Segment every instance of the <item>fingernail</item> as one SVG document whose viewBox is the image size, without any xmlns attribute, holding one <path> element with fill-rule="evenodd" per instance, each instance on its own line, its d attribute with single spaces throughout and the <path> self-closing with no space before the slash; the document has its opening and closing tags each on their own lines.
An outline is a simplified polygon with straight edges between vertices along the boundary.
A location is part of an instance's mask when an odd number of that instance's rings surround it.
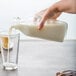
<svg viewBox="0 0 76 76">
<path fill-rule="evenodd" d="M 38 26 L 38 30 L 42 29 L 40 28 L 42 27 Z"/>
</svg>

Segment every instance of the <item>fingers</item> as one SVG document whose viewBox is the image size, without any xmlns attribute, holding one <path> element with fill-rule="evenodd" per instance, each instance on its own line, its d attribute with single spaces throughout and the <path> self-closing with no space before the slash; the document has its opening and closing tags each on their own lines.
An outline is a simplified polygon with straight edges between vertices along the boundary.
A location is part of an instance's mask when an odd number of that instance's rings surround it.
<svg viewBox="0 0 76 76">
<path fill-rule="evenodd" d="M 58 2 L 53 5 L 54 6 L 49 7 L 43 15 L 39 25 L 39 30 L 41 30 L 44 26 L 45 22 L 49 20 L 47 19 L 56 19 L 60 16 L 62 12 L 61 12 L 57 9 L 60 7 L 58 7 L 60 3 L 61 2 Z"/>
<path fill-rule="evenodd" d="M 39 23 L 38 29 L 41 30 L 44 26 L 45 22 L 49 20 L 47 19 L 56 19 L 60 16 L 61 12 L 58 11 L 58 7 L 59 3 L 60 2 L 56 3 L 52 6 L 47 9 L 44 10 L 39 12 L 40 13 L 37 13 L 35 17 L 35 21 L 38 21 Z"/>
<path fill-rule="evenodd" d="M 60 16 L 62 12 L 57 12 L 53 14 L 55 15 L 50 18 L 52 19 L 56 19 Z"/>
<path fill-rule="evenodd" d="M 38 29 L 41 30 L 43 28 L 46 21 L 51 18 L 57 18 L 59 16 L 55 16 L 56 13 L 54 12 L 57 12 L 55 7 L 51 6 L 53 7 L 48 8 L 45 13 L 44 13 L 39 25 Z M 58 13 L 57 15 L 59 15 Z"/>
<path fill-rule="evenodd" d="M 40 12 L 36 13 L 33 21 L 36 23 L 36 22 L 40 22 L 43 15 L 47 9 L 43 9 L 45 10 L 41 10 Z"/>
<path fill-rule="evenodd" d="M 38 27 L 38 30 L 41 30 L 43 28 L 44 24 L 45 23 L 41 23 Z"/>
<path fill-rule="evenodd" d="M 40 22 L 38 26 L 38 28 L 40 31 L 43 27 L 46 19 L 43 18 Z"/>
</svg>

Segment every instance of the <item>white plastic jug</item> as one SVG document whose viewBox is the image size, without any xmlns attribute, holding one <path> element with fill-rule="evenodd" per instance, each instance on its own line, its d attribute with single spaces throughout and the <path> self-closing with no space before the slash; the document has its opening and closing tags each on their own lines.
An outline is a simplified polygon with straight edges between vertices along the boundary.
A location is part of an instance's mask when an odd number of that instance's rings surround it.
<svg viewBox="0 0 76 76">
<path fill-rule="evenodd" d="M 15 29 L 20 31 L 26 35 L 33 37 L 44 39 L 54 41 L 62 42 L 64 39 L 68 26 L 69 25 L 65 22 L 56 20 L 52 20 L 52 22 L 51 20 L 49 24 L 45 24 L 45 25 L 42 30 L 38 30 L 37 26 L 35 24 L 31 25 L 23 24 L 19 24 L 11 26 L 11 29 L 15 28 Z"/>
</svg>

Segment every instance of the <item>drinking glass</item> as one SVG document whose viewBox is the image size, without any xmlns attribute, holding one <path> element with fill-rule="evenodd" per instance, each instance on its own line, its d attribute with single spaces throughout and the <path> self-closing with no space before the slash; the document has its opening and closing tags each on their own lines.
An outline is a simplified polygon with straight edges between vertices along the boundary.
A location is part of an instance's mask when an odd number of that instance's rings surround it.
<svg viewBox="0 0 76 76">
<path fill-rule="evenodd" d="M 0 37 L 1 49 L 2 61 L 3 61 L 2 65 L 3 63 L 3 68 L 6 70 L 14 70 L 18 68 L 18 60 L 19 48 L 20 34 L 17 32 L 16 31 L 11 33 L 12 34 L 7 33 L 9 32 L 3 31 L 1 32 L 0 33 Z"/>
</svg>

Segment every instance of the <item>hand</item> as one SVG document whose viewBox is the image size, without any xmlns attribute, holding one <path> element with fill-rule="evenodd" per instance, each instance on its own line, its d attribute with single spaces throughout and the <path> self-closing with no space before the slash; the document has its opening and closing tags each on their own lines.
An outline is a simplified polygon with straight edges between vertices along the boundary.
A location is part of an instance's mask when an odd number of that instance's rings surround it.
<svg viewBox="0 0 76 76">
<path fill-rule="evenodd" d="M 36 22 L 38 17 L 41 19 L 39 19 L 40 23 L 38 28 L 40 31 L 43 27 L 45 23 L 48 19 L 57 19 L 61 14 L 63 12 L 69 13 L 76 14 L 76 0 L 60 0 L 60 1 L 55 3 L 55 4 L 44 10 L 43 10 L 36 14 L 35 19 Z"/>
</svg>

